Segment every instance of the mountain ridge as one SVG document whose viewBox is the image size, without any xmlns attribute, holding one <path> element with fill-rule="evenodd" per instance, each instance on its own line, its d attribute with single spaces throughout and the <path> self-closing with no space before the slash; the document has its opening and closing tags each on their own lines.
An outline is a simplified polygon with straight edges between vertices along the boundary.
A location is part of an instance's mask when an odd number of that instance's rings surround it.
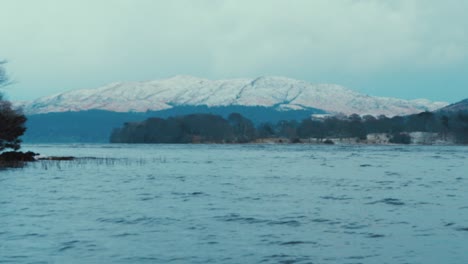
<svg viewBox="0 0 468 264">
<path fill-rule="evenodd" d="M 458 111 L 467 112 L 468 110 L 468 98 L 452 104 L 451 104 L 442 108 L 437 111 L 439 112 L 460 112 Z"/>
<path fill-rule="evenodd" d="M 426 99 L 407 100 L 385 97 L 377 97 L 366 95 L 336 84 L 314 84 L 300 80 L 277 76 L 263 76 L 252 79 L 246 78 L 219 80 L 212 80 L 186 75 L 179 75 L 165 79 L 137 82 L 116 82 L 92 89 L 73 90 L 40 98 L 34 101 L 20 104 L 26 114 L 36 114 L 58 112 L 96 110 L 103 110 L 119 112 L 135 112 L 158 111 L 180 106 L 199 106 L 204 105 L 209 107 L 222 106 L 253 106 L 272 107 L 280 111 L 295 110 L 320 109 L 329 113 L 385 115 L 390 116 L 411 114 L 424 111 L 432 111 L 449 105 L 444 102 L 433 102 Z"/>
</svg>

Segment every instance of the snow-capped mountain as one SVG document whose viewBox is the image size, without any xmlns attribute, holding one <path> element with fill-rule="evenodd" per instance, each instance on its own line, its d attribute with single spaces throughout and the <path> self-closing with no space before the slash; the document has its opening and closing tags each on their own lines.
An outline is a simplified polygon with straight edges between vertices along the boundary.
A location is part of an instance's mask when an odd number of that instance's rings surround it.
<svg viewBox="0 0 468 264">
<path fill-rule="evenodd" d="M 183 105 L 229 106 L 233 105 L 273 107 L 280 110 L 316 108 L 330 113 L 386 115 L 390 116 L 411 114 L 427 110 L 431 111 L 446 106 L 445 102 L 433 102 L 423 99 L 410 101 L 392 98 L 374 97 L 362 94 L 338 85 L 330 84 L 313 84 L 303 81 L 281 77 L 261 77 L 254 79 L 211 80 L 188 76 L 176 76 L 172 78 L 142 82 L 125 82 L 113 83 L 100 88 L 94 89 L 75 90 L 41 98 L 23 105 L 24 113 L 31 114 L 99 109 L 120 112 L 137 112 L 156 111 Z"/>
</svg>

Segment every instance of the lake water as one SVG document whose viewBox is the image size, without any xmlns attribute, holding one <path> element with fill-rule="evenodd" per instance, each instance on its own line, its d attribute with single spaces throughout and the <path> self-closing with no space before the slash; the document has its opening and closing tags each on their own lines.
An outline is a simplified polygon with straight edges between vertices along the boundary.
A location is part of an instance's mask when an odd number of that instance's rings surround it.
<svg viewBox="0 0 468 264">
<path fill-rule="evenodd" d="M 380 263 L 468 263 L 468 147 L 369 146 L 257 145 L 27 145 L 24 149 L 39 152 L 43 155 L 68 155 L 99 158 L 70 161 L 34 163 L 23 169 L 0 171 L 0 263 Z"/>
</svg>

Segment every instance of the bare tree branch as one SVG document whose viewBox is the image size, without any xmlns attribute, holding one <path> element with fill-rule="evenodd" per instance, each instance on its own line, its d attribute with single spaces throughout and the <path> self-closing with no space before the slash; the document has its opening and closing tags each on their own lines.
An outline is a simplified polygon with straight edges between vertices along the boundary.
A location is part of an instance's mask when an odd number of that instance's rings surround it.
<svg viewBox="0 0 468 264">
<path fill-rule="evenodd" d="M 0 60 L 0 87 L 3 87 L 8 85 L 11 84 L 10 80 L 8 76 L 4 67 L 3 68 L 3 64 L 5 64 L 8 62 L 5 60 Z"/>
</svg>

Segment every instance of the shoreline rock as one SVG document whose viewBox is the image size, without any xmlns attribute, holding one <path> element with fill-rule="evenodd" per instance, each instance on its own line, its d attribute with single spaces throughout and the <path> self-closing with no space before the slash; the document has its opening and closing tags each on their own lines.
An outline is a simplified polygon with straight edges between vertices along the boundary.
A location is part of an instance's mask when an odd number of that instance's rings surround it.
<svg viewBox="0 0 468 264">
<path fill-rule="evenodd" d="M 0 161 L 7 162 L 29 162 L 36 161 L 35 157 L 39 155 L 38 153 L 30 152 L 32 151 L 24 152 L 8 151 L 10 152 L 4 152 L 0 154 Z"/>
<path fill-rule="evenodd" d="M 36 158 L 35 157 L 40 154 L 29 151 L 27 152 L 23 152 L 9 151 L 10 152 L 6 152 L 0 153 L 0 169 L 5 168 L 18 168 L 22 167 L 28 162 L 35 162 Z"/>
<path fill-rule="evenodd" d="M 41 154 L 28 151 L 29 152 L 11 151 L 0 153 L 0 169 L 5 168 L 18 168 L 23 167 L 26 163 L 30 162 L 43 161 L 69 161 L 76 160 L 76 157 L 70 156 L 57 156 L 41 157 L 37 157 Z"/>
</svg>

